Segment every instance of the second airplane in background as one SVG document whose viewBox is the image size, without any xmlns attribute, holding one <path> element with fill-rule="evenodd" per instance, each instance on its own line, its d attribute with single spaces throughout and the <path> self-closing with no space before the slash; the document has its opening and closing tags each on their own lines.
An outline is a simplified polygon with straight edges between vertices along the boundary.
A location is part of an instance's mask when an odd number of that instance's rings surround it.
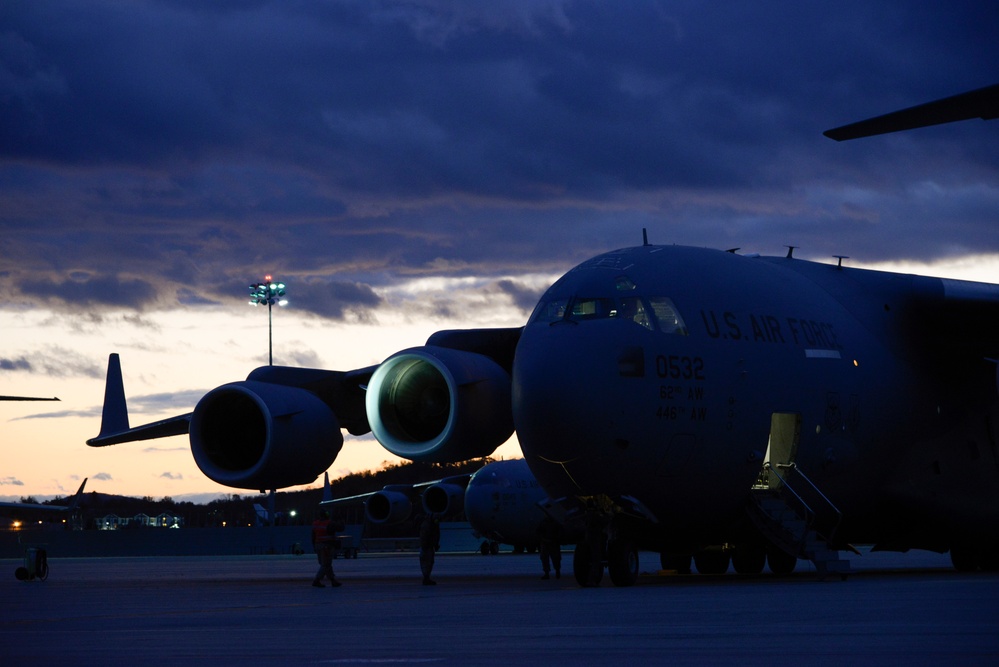
<svg viewBox="0 0 999 667">
<path fill-rule="evenodd" d="M 483 554 L 496 553 L 500 544 L 511 545 L 515 551 L 534 550 L 538 545 L 538 528 L 544 516 L 541 506 L 547 497 L 523 459 L 490 462 L 471 475 L 460 475 L 416 485 L 389 485 L 379 491 L 358 496 L 324 500 L 320 505 L 333 506 L 364 500 L 366 520 L 376 525 L 392 525 L 412 521 L 422 514 L 435 514 L 447 519 L 464 513 L 476 537 L 483 540 L 481 550 Z"/>
</svg>

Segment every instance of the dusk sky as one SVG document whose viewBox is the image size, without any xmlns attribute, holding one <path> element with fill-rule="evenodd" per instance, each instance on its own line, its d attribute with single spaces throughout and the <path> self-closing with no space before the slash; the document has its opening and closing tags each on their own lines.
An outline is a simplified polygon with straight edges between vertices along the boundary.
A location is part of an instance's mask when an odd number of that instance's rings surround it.
<svg viewBox="0 0 999 667">
<path fill-rule="evenodd" d="M 89 477 L 88 490 L 153 497 L 242 492 L 212 483 L 196 468 L 185 436 L 95 449 L 84 445 L 99 429 L 107 354 L 120 352 L 132 425 L 190 411 L 203 393 L 267 363 L 267 314 L 248 305 L 248 285 L 270 272 L 288 285 L 290 307 L 274 312 L 274 359 L 279 364 L 344 370 L 373 364 L 443 328 L 522 325 L 541 292 L 563 272 L 596 253 L 641 243 L 645 227 L 651 243 L 705 246 L 779 255 L 795 244 L 797 257 L 826 261 L 847 254 L 849 264 L 999 283 L 999 121 L 969 121 L 840 143 L 821 136 L 831 127 L 999 82 L 999 4 L 992 2 L 914 3 L 909 1 L 769 2 L 363 0 L 359 1 L 11 1 L 0 4 L 0 265 L 5 294 L 0 303 L 0 393 L 60 397 L 61 403 L 0 403 L 0 497 L 65 495 Z M 396 460 L 370 438 L 348 438 L 331 477 Z M 498 453 L 520 455 L 515 441 Z"/>
</svg>

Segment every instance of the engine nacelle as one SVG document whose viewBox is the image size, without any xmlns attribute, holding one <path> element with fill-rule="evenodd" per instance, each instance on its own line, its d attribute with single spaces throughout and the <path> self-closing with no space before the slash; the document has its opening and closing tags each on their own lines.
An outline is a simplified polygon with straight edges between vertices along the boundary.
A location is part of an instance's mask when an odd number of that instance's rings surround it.
<svg viewBox="0 0 999 667">
<path fill-rule="evenodd" d="M 465 488 L 459 485 L 444 483 L 430 485 L 422 494 L 422 504 L 425 512 L 448 516 L 460 513 L 464 507 Z"/>
<path fill-rule="evenodd" d="M 368 520 L 375 524 L 395 524 L 409 519 L 412 513 L 412 502 L 408 494 L 386 488 L 371 495 L 365 505 L 365 513 Z"/>
<path fill-rule="evenodd" d="M 369 381 L 365 401 L 366 414 L 374 436 L 384 447 L 395 455 L 415 461 L 436 462 L 455 462 L 488 455 L 513 434 L 511 399 L 511 381 L 508 373 L 489 357 L 475 353 L 433 346 L 425 346 L 402 351 L 390 357 L 379 366 Z"/>
<path fill-rule="evenodd" d="M 207 393 L 195 407 L 190 424 L 190 441 L 195 462 L 206 476 L 223 485 L 240 488 L 266 490 L 311 483 L 333 463 L 344 442 L 336 417 L 330 408 L 314 394 L 303 389 L 253 381 L 244 381 L 223 385 Z"/>
</svg>

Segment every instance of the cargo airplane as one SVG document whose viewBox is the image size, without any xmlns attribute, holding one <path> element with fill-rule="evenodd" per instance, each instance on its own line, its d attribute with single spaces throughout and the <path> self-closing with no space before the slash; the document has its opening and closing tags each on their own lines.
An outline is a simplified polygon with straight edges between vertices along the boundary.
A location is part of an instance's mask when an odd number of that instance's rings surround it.
<svg viewBox="0 0 999 667">
<path fill-rule="evenodd" d="M 547 500 L 547 495 L 532 474 L 524 459 L 492 461 L 472 474 L 459 475 L 421 484 L 389 485 L 376 492 L 335 499 L 330 496 L 321 502 L 321 506 L 334 507 L 346 503 L 363 501 L 366 521 L 376 525 L 392 525 L 414 520 L 421 514 L 435 514 L 445 519 L 464 514 L 475 536 L 483 540 L 480 549 L 482 554 L 496 554 L 501 544 L 511 545 L 515 551 L 532 550 L 539 546 L 538 529 L 545 514 L 543 506 Z"/>
<path fill-rule="evenodd" d="M 666 564 L 694 562 L 702 572 L 725 571 L 731 558 L 737 571 L 788 570 L 802 557 L 821 569 L 839 573 L 845 565 L 837 554 L 854 542 L 879 548 L 949 550 L 958 569 L 999 566 L 999 402 L 997 396 L 999 286 L 858 269 L 783 256 L 767 257 L 698 248 L 645 244 L 602 254 L 570 270 L 547 291 L 523 328 L 441 331 L 423 345 L 398 352 L 377 366 L 345 372 L 275 366 L 259 367 L 244 381 L 223 385 L 205 394 L 191 413 L 129 429 L 117 354 L 111 357 L 101 434 L 87 443 L 96 446 L 189 432 L 193 456 L 203 472 L 214 481 L 237 488 L 270 489 L 311 482 L 331 465 L 342 445 L 341 428 L 358 435 L 370 431 L 385 448 L 400 457 L 425 461 L 456 461 L 487 455 L 516 432 L 527 464 L 552 501 L 585 524 L 590 540 L 576 549 L 576 574 L 581 583 L 596 584 L 605 561 L 616 584 L 635 581 L 638 548 L 659 550 Z"/>
<path fill-rule="evenodd" d="M 423 346 L 402 350 L 376 366 L 348 371 L 265 366 L 205 394 L 191 413 L 130 429 L 117 355 L 111 355 L 101 431 L 91 446 L 189 433 L 194 460 L 210 479 L 236 488 L 267 489 L 310 483 L 331 465 L 343 443 L 341 428 L 357 436 L 369 432 L 391 453 L 410 460 L 448 462 L 486 456 L 516 432 L 526 463 L 570 534 L 579 535 L 572 566 L 580 585 L 597 585 L 607 569 L 615 585 L 631 585 L 637 578 L 639 549 L 659 551 L 664 567 L 703 572 L 790 572 L 800 558 L 810 560 L 822 575 L 847 575 L 848 563 L 840 554 L 855 544 L 872 544 L 876 549 L 949 551 L 956 570 L 999 569 L 999 285 L 873 271 L 803 260 L 788 254 L 770 257 L 701 248 L 651 245 L 644 244 L 601 254 L 570 270 L 545 293 L 523 328 L 437 331 Z M 995 115 L 995 86 L 944 103 L 929 109 L 932 123 Z M 884 132 L 929 124 L 923 108 L 916 119 L 891 119 Z M 875 133 L 862 127 L 830 132 L 838 139 Z"/>
<path fill-rule="evenodd" d="M 85 478 L 68 505 L 62 505 L 33 503 L 11 502 L 4 501 L 0 503 L 0 514 L 22 518 L 26 515 L 44 515 L 51 516 L 55 513 L 63 513 L 70 515 L 77 511 L 84 492 L 87 478 Z"/>
</svg>

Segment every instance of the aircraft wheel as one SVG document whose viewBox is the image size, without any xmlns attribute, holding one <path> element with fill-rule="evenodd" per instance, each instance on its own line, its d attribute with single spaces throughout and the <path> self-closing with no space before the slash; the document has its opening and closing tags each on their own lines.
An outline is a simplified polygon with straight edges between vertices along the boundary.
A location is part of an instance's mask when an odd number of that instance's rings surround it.
<svg viewBox="0 0 999 667">
<path fill-rule="evenodd" d="M 639 564 L 638 550 L 630 540 L 615 540 L 610 544 L 608 561 L 608 569 L 612 583 L 616 586 L 630 586 L 635 584 L 638 578 Z"/>
<path fill-rule="evenodd" d="M 599 586 L 603 575 L 603 567 L 601 562 L 595 565 L 592 562 L 592 554 L 589 545 L 583 544 L 577 544 L 574 551 L 573 558 L 573 571 L 574 577 L 578 585 L 582 587 L 592 587 Z"/>
<path fill-rule="evenodd" d="M 691 555 L 687 554 L 679 554 L 660 552 L 660 563 L 662 570 L 668 570 L 675 571 L 679 574 L 691 574 Z"/>
<path fill-rule="evenodd" d="M 732 555 L 732 565 L 736 573 L 743 574 L 759 574 L 763 571 L 766 561 L 766 549 L 762 545 L 748 543 L 737 545 Z"/>
<path fill-rule="evenodd" d="M 772 573 L 780 576 L 789 575 L 794 571 L 797 563 L 797 557 L 787 553 L 776 547 L 769 547 L 767 550 L 767 563 L 769 568 Z"/>
<path fill-rule="evenodd" d="M 43 557 L 38 565 L 38 567 L 36 575 L 39 580 L 44 581 L 47 579 L 49 572 L 49 568 L 47 563 L 47 559 Z"/>
<path fill-rule="evenodd" d="M 15 576 L 19 581 L 24 581 L 29 579 L 29 574 L 28 569 L 22 566 L 15 569 Z"/>
<path fill-rule="evenodd" d="M 730 557 L 727 551 L 720 549 L 707 549 L 695 553 L 693 557 L 698 573 L 715 575 L 727 572 L 729 565 Z"/>
</svg>

